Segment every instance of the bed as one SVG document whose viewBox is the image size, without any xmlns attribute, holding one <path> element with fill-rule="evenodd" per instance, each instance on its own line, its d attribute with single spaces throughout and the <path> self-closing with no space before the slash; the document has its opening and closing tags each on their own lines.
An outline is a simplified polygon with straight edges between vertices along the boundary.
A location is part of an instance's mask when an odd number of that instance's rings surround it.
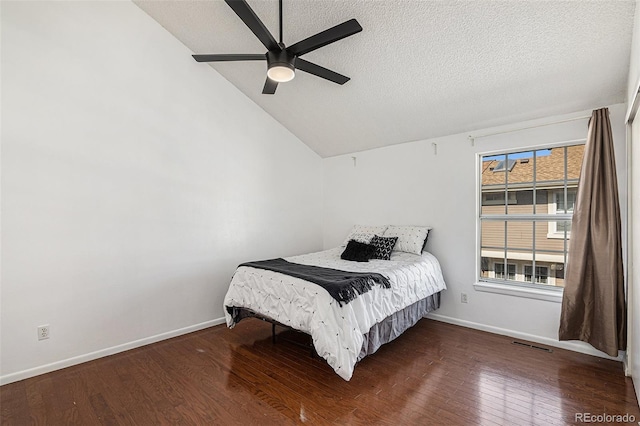
<svg viewBox="0 0 640 426">
<path fill-rule="evenodd" d="M 373 272 L 381 274 L 389 280 L 390 288 L 373 284 L 370 289 L 347 303 L 339 303 L 323 288 L 311 282 L 277 272 L 248 266 L 241 266 L 236 270 L 224 301 L 224 307 L 227 325 L 232 328 L 243 318 L 255 316 L 290 327 L 310 335 L 316 352 L 320 357 L 324 358 L 339 376 L 346 380 L 350 380 L 357 362 L 375 351 L 383 344 L 392 340 L 414 324 L 427 313 L 439 307 L 440 292 L 446 288 L 439 263 L 435 257 L 427 251 L 416 254 L 399 251 L 391 252 L 389 260 L 371 260 L 367 262 L 356 262 L 340 259 L 344 246 L 328 250 L 286 258 L 288 262 L 350 272 L 367 273 Z"/>
</svg>

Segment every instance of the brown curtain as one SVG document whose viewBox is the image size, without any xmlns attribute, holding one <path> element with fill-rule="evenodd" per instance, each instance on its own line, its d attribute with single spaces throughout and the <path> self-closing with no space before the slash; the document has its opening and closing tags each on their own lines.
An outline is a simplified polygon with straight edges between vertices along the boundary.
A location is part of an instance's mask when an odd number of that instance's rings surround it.
<svg viewBox="0 0 640 426">
<path fill-rule="evenodd" d="M 608 108 L 593 111 L 590 121 L 573 217 L 559 332 L 559 340 L 582 340 L 611 356 L 618 356 L 618 350 L 626 349 L 626 320 L 622 256 L 621 225 L 613 141 Z"/>
</svg>

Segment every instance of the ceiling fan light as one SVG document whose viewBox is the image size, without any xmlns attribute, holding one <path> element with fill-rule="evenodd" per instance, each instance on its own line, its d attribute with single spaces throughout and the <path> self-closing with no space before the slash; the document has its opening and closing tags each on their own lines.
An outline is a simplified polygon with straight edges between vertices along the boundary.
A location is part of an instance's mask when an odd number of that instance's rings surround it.
<svg viewBox="0 0 640 426">
<path fill-rule="evenodd" d="M 286 50 L 282 44 L 282 50 L 273 50 L 267 52 L 267 77 L 275 82 L 282 83 L 290 81 L 295 77 L 295 57 Z"/>
<path fill-rule="evenodd" d="M 295 73 L 294 69 L 283 65 L 278 64 L 273 66 L 268 69 L 267 74 L 270 79 L 279 83 L 282 83 L 290 81 L 295 77 Z"/>
</svg>

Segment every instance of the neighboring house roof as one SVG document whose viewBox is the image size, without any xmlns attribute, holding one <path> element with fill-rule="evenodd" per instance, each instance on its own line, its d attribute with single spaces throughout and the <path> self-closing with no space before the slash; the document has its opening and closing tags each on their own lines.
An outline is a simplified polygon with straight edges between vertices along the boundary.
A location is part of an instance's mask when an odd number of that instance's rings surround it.
<svg viewBox="0 0 640 426">
<path fill-rule="evenodd" d="M 502 185 L 504 188 L 505 178 L 505 174 L 508 174 L 508 184 L 530 184 L 533 180 L 533 174 L 534 162 L 532 157 L 528 158 L 517 159 L 513 168 L 509 171 L 492 171 L 498 166 L 499 160 L 494 160 L 484 161 L 482 165 L 482 186 Z M 536 159 L 536 184 L 547 181 L 563 181 L 565 166 L 564 147 L 550 149 L 551 155 L 539 156 Z M 576 145 L 567 147 L 567 179 L 575 185 L 579 179 L 584 149 L 584 145 Z"/>
</svg>

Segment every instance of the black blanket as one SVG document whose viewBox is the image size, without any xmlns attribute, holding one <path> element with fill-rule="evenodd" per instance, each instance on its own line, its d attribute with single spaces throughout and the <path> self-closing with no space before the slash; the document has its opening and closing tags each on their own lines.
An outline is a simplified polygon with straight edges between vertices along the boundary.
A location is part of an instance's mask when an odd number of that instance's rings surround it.
<svg viewBox="0 0 640 426">
<path fill-rule="evenodd" d="M 273 271 L 305 280 L 317 284 L 325 289 L 341 305 L 346 304 L 355 299 L 358 295 L 363 294 L 370 290 L 375 283 L 386 288 L 390 288 L 390 282 L 388 278 L 378 273 L 363 273 L 344 271 L 315 266 L 292 263 L 281 258 L 268 260 L 244 263 L 238 266 L 245 266 Z"/>
</svg>

